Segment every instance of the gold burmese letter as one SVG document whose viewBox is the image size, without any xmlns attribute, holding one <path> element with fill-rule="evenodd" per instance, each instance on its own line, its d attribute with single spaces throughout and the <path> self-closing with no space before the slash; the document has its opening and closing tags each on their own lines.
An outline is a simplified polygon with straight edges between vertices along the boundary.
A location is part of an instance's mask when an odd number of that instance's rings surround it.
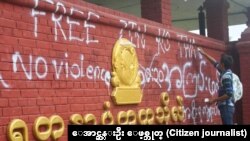
<svg viewBox="0 0 250 141">
<path fill-rule="evenodd" d="M 23 120 L 19 119 L 15 119 L 11 121 L 8 126 L 8 130 L 7 134 L 9 141 L 29 141 L 28 134 L 28 129 L 27 125 Z"/>
<path fill-rule="evenodd" d="M 141 79 L 139 74 L 138 72 L 138 68 L 139 68 L 137 56 L 135 50 L 135 45 L 133 44 L 129 41 L 127 39 L 121 38 L 116 43 L 113 49 L 112 58 L 112 64 L 111 83 L 114 88 L 112 94 L 112 100 L 118 105 L 137 104 L 141 102 L 142 98 L 142 92 L 140 88 Z"/>
</svg>

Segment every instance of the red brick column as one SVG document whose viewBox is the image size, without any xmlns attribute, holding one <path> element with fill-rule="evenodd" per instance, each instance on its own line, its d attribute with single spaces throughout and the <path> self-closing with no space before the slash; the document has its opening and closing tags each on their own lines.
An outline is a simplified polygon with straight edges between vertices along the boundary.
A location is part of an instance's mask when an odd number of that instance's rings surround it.
<svg viewBox="0 0 250 141">
<path fill-rule="evenodd" d="M 223 41 L 226 43 L 228 43 L 229 39 L 228 34 L 228 15 L 227 11 L 229 7 L 227 0 L 207 0 L 204 2 L 204 6 L 206 10 L 206 12 L 208 36 L 209 37 L 219 40 Z"/>
<path fill-rule="evenodd" d="M 250 124 L 250 102 L 250 94 L 249 96 L 250 90 L 250 74 L 249 76 L 250 68 L 249 62 L 250 50 L 250 9 L 248 9 L 248 13 L 247 14 L 248 20 L 247 25 L 248 23 L 248 28 L 241 34 L 241 38 L 237 44 L 236 46 L 237 46 L 239 52 L 240 60 L 240 77 L 242 81 L 243 85 L 243 90 L 242 109 L 242 116 L 243 124 Z"/>
<path fill-rule="evenodd" d="M 168 26 L 171 26 L 171 0 L 142 0 L 141 3 L 141 14 L 142 18 L 143 18 L 158 22 Z"/>
</svg>

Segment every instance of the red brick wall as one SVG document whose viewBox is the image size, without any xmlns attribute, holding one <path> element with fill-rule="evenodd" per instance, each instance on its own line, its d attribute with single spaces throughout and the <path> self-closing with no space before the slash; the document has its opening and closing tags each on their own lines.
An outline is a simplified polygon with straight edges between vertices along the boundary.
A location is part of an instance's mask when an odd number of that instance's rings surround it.
<svg viewBox="0 0 250 141">
<path fill-rule="evenodd" d="M 250 87 L 249 83 L 250 77 L 249 78 L 249 73 L 250 67 L 243 62 L 249 61 L 249 55 L 250 51 L 248 49 L 246 50 L 247 49 L 242 49 L 241 51 L 245 50 L 246 51 L 242 52 L 241 53 L 240 59 L 241 65 L 242 66 L 244 67 L 241 67 L 241 79 L 244 87 L 242 103 L 242 107 L 241 107 L 243 111 L 242 118 L 243 121 L 242 124 L 249 124 L 250 122 L 249 118 L 248 117 L 250 116 L 249 112 L 250 108 L 250 106 L 249 102 L 250 98 L 249 94 L 248 94 L 250 90 L 249 85 Z"/>
<path fill-rule="evenodd" d="M 226 43 L 230 42 L 229 41 L 228 26 L 228 10 L 230 6 L 227 0 L 219 0 L 221 1 L 215 0 L 207 0 L 204 2 L 204 6 L 206 10 L 207 32 L 207 36 L 215 39 L 223 41 Z"/>
<path fill-rule="evenodd" d="M 169 0 L 144 0 L 142 1 L 141 2 L 141 17 L 144 18 L 161 23 L 166 26 L 170 26 L 172 25 L 171 20 L 172 22 L 171 13 L 171 1 Z"/>
<path fill-rule="evenodd" d="M 250 77 L 249 75 L 250 67 L 247 62 L 249 61 L 250 50 L 249 48 L 250 44 L 249 39 L 250 41 L 250 30 L 249 25 L 248 23 L 248 28 L 241 34 L 241 38 L 237 44 L 236 45 L 239 52 L 240 72 L 240 77 L 243 84 L 243 98 L 242 98 L 240 107 L 242 111 L 242 117 L 241 115 L 242 123 L 240 124 L 250 124 L 250 118 L 249 120 L 250 112 L 249 114 L 250 106 L 249 102 L 250 98 L 249 94 L 250 90 Z M 248 17 L 250 16 L 248 13 Z"/>
<path fill-rule="evenodd" d="M 216 72 L 212 65 L 197 52 L 197 46 L 202 46 L 212 55 L 218 58 L 224 49 L 224 45 L 220 42 L 202 37 L 173 28 L 166 28 L 161 24 L 136 17 L 87 3 L 75 1 L 75 4 L 63 1 L 49 0 L 40 1 L 34 0 L 6 0 L 0 2 L 0 141 L 7 140 L 7 126 L 12 119 L 22 119 L 28 126 L 29 136 L 30 140 L 35 140 L 32 132 L 32 128 L 37 117 L 44 116 L 49 117 L 53 115 L 57 115 L 63 118 L 65 125 L 69 124 L 69 119 L 72 114 L 79 114 L 84 115 L 90 113 L 95 115 L 99 124 L 101 115 L 104 112 L 103 103 L 110 100 L 111 106 L 110 110 L 116 119 L 116 114 L 120 111 L 134 110 L 136 112 L 141 109 L 151 108 L 154 112 L 156 107 L 160 106 L 160 93 L 167 91 L 170 96 L 170 101 L 169 108 L 177 106 L 176 95 L 183 96 L 184 102 L 185 115 L 183 123 L 170 121 L 169 124 L 220 124 L 219 112 L 216 106 L 208 107 L 204 102 L 204 98 L 216 96 L 217 84 Z M 137 105 L 118 106 L 114 105 L 110 97 L 112 90 L 110 83 L 111 61 L 112 49 L 116 41 L 122 37 L 127 38 L 135 44 L 140 66 L 140 73 L 142 77 L 142 82 L 141 87 L 143 91 L 143 98 L 141 103 Z M 63 136 L 59 140 L 66 140 L 66 129 Z"/>
</svg>

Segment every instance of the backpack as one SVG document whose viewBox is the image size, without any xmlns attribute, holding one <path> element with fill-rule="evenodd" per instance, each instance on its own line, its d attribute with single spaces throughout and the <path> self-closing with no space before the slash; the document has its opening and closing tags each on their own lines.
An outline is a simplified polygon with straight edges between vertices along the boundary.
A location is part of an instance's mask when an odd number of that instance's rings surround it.
<svg viewBox="0 0 250 141">
<path fill-rule="evenodd" d="M 242 98 L 243 94 L 243 87 L 242 83 L 239 78 L 235 73 L 231 72 L 225 72 L 227 73 L 231 73 L 232 75 L 231 74 L 232 78 L 233 90 L 233 97 L 234 103 L 235 103 Z"/>
<path fill-rule="evenodd" d="M 234 92 L 233 96 L 234 102 L 236 102 L 242 98 L 243 94 L 243 87 L 242 83 L 239 78 L 235 73 L 232 73 L 233 88 Z"/>
</svg>

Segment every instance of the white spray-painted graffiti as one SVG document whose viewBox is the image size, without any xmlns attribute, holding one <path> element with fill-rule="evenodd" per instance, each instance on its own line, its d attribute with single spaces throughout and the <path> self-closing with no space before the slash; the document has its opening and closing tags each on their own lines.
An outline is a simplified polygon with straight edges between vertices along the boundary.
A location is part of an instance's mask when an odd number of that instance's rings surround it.
<svg viewBox="0 0 250 141">
<path fill-rule="evenodd" d="M 195 98 L 197 95 L 199 90 L 201 92 L 208 89 L 210 94 L 213 95 L 217 92 L 218 88 L 218 85 L 217 80 L 213 80 L 208 76 L 206 76 L 203 72 L 206 63 L 203 59 L 202 61 L 201 59 L 198 72 L 188 72 L 188 69 L 190 69 L 193 67 L 191 61 L 186 62 L 182 67 L 176 65 L 171 68 L 169 67 L 167 63 L 163 63 L 161 68 L 149 68 L 151 67 L 144 68 L 143 66 L 141 71 L 140 69 L 140 73 L 142 77 L 142 84 L 144 85 L 147 83 L 156 82 L 161 88 L 164 83 L 168 86 L 166 90 L 171 91 L 173 87 L 172 86 L 172 76 L 175 74 L 179 74 L 179 79 L 176 79 L 176 83 L 175 87 L 178 89 L 182 89 L 183 90 L 183 94 L 185 98 Z M 186 86 L 190 83 L 190 79 L 195 86 L 195 92 L 192 94 L 188 94 L 185 90 Z"/>
<path fill-rule="evenodd" d="M 18 52 L 15 52 L 12 56 L 13 65 L 13 69 L 14 73 L 18 72 L 19 69 L 19 71 L 23 71 L 25 75 L 28 80 L 33 80 L 34 76 L 34 74 L 37 78 L 42 79 L 46 79 L 48 76 L 48 71 L 50 72 L 54 72 L 57 80 L 59 80 L 62 74 L 64 74 L 66 79 L 73 78 L 73 79 L 77 79 L 82 78 L 86 76 L 89 80 L 100 80 L 104 82 L 108 87 L 110 84 L 110 72 L 98 66 L 95 66 L 89 65 L 84 69 L 83 63 L 84 61 L 84 55 L 81 54 L 79 58 L 79 63 L 75 63 L 71 64 L 67 61 L 68 55 L 69 54 L 65 53 L 65 58 L 60 59 L 62 60 L 51 59 L 51 62 L 48 62 L 44 57 L 40 56 L 36 57 L 31 55 L 29 55 L 29 63 L 25 66 L 22 55 Z M 48 69 L 52 67 L 49 67 L 48 63 L 54 64 L 53 65 L 53 71 Z M 42 70 L 38 68 L 44 68 L 42 73 L 39 71 Z M 35 71 L 35 74 L 31 73 Z M 21 68 L 17 67 L 20 66 Z"/>
<path fill-rule="evenodd" d="M 147 31 L 147 26 L 145 23 L 143 27 L 139 26 L 136 22 L 124 20 L 120 20 L 120 24 L 121 23 L 123 27 L 120 31 L 119 34 L 119 38 L 127 37 L 132 43 L 136 44 L 137 49 L 138 48 L 142 48 L 145 49 L 146 45 L 146 41 L 144 37 L 144 33 L 148 32 Z"/>
<path fill-rule="evenodd" d="M 192 100 L 190 107 L 185 105 L 185 115 L 186 120 L 191 119 L 195 125 L 198 119 L 203 122 L 202 117 L 206 116 L 206 122 L 212 122 L 213 118 L 211 117 L 218 115 L 217 109 L 213 107 L 203 106 L 196 106 L 194 99 L 202 92 L 206 92 L 213 95 L 218 91 L 218 79 L 215 78 L 204 72 L 204 71 L 208 65 L 205 59 L 199 54 L 194 46 L 196 42 L 195 39 L 183 34 L 170 34 L 169 30 L 158 28 L 158 36 L 155 37 L 155 47 L 150 42 L 150 50 L 152 58 L 147 64 L 140 64 L 140 68 L 139 72 L 142 77 L 141 87 L 144 88 L 150 83 L 155 83 L 160 88 L 164 87 L 169 92 L 175 89 L 182 91 L 184 98 Z M 84 66 L 84 54 L 79 54 L 78 61 L 73 62 L 69 61 L 71 53 L 66 51 L 63 58 L 46 58 L 46 57 L 29 54 L 28 58 L 17 51 L 12 54 L 12 68 L 14 73 L 23 72 L 27 80 L 42 79 L 48 79 L 51 75 L 48 74 L 52 72 L 55 77 L 55 81 L 60 80 L 64 78 L 78 80 L 85 77 L 89 80 L 101 80 L 106 86 L 110 92 L 110 71 L 97 65 L 90 65 Z M 71 7 L 69 11 L 62 2 L 50 0 L 34 0 L 35 5 L 31 10 L 31 17 L 34 21 L 34 37 L 39 39 L 39 26 L 38 22 L 40 17 L 50 14 L 45 11 L 38 10 L 39 3 L 42 1 L 48 4 L 55 6 L 55 11 L 52 12 L 51 19 L 54 38 L 54 42 L 59 42 L 58 38 L 61 36 L 65 41 L 77 41 L 88 44 L 91 43 L 99 44 L 99 39 L 90 37 L 90 30 L 95 30 L 96 25 L 90 22 L 92 19 L 100 20 L 100 16 L 92 11 L 84 12 L 73 7 Z M 146 50 L 147 43 L 145 37 L 147 33 L 147 25 L 140 26 L 135 22 L 122 19 L 119 22 L 122 28 L 118 32 L 118 38 L 127 38 L 136 45 L 137 49 Z M 163 56 L 166 57 L 171 54 L 172 48 L 179 51 L 175 59 L 182 58 L 182 63 L 177 64 L 169 63 L 168 60 L 159 64 L 158 58 Z M 6 82 L 0 73 L 0 84 L 5 88 L 11 88 L 11 85 Z M 83 21 L 75 20 L 71 17 L 75 14 L 84 16 L 88 17 Z M 169 39 L 173 36 L 178 39 L 177 47 L 172 45 Z M 86 34 L 79 34 L 74 30 L 76 27 L 81 29 Z M 62 19 L 66 20 L 67 29 L 62 27 Z M 191 85 L 192 87 L 192 91 L 188 90 Z"/>
<path fill-rule="evenodd" d="M 192 120 L 193 124 L 208 122 L 213 122 L 213 116 L 221 115 L 220 114 L 218 108 L 209 106 L 208 105 L 200 106 L 202 105 L 197 105 L 195 101 L 196 100 L 192 100 L 190 107 L 187 107 L 183 108 L 186 110 L 184 110 L 185 116 L 185 120 Z M 206 118 L 204 122 L 203 117 L 207 117 Z"/>
<path fill-rule="evenodd" d="M 10 88 L 10 85 L 8 83 L 7 84 L 0 73 L 0 82 L 3 86 L 5 88 Z"/>
<path fill-rule="evenodd" d="M 194 47 L 193 45 L 195 44 L 195 39 L 191 38 L 187 38 L 189 37 L 186 35 L 181 34 L 177 34 L 177 38 L 181 39 L 180 40 L 178 43 L 178 45 L 180 48 L 180 56 L 181 58 L 184 57 L 187 59 L 190 59 L 194 57 L 195 58 L 197 58 L 197 51 Z M 184 41 L 185 42 L 180 42 L 180 41 Z M 201 59 L 201 56 L 200 57 Z"/>
<path fill-rule="evenodd" d="M 163 83 L 165 78 L 164 75 L 164 71 L 158 70 L 158 68 L 153 68 L 154 63 L 156 58 L 160 56 L 162 52 L 164 54 L 165 54 L 169 51 L 170 47 L 171 46 L 169 41 L 166 37 L 170 37 L 170 35 L 168 31 L 167 33 L 165 29 L 162 36 L 161 34 L 161 30 L 160 28 L 158 33 L 159 33 L 155 40 L 157 44 L 157 51 L 153 56 L 151 61 L 149 67 L 145 68 L 144 66 L 140 64 L 140 68 L 141 68 L 140 72 L 139 72 L 142 77 L 142 84 L 144 88 L 145 86 L 144 84 L 151 82 L 151 81 L 157 83 L 161 88 L 161 83 Z M 154 77 L 153 73 L 156 73 L 155 77 Z M 168 72 L 165 72 L 168 74 L 169 70 Z M 165 40 L 164 38 L 165 37 Z"/>
<path fill-rule="evenodd" d="M 149 67 L 145 67 L 142 65 L 140 65 L 141 68 L 140 73 L 142 77 L 142 85 L 153 82 L 157 83 L 160 88 L 165 83 L 167 87 L 167 91 L 171 91 L 173 89 L 172 84 L 172 77 L 178 73 L 179 79 L 176 79 L 176 83 L 175 88 L 183 90 L 183 94 L 185 98 L 195 98 L 200 90 L 200 92 L 202 92 L 206 90 L 208 90 L 211 95 L 213 95 L 217 92 L 218 88 L 218 80 L 213 80 L 208 76 L 206 76 L 203 72 L 204 69 L 206 65 L 206 61 L 200 56 L 198 59 L 199 53 L 194 49 L 193 45 L 196 41 L 193 39 L 188 39 L 188 37 L 183 35 L 177 34 L 177 37 L 180 37 L 180 42 L 179 40 L 178 44 L 180 51 L 180 57 L 186 58 L 187 62 L 182 65 L 184 66 L 176 65 L 169 67 L 168 63 L 163 62 L 161 68 L 159 68 L 153 67 L 153 63 L 155 62 L 156 58 L 160 56 L 161 54 L 165 55 L 169 50 L 171 46 L 168 40 L 168 38 L 162 38 L 165 37 L 170 37 L 170 34 L 166 31 L 162 32 L 164 36 L 160 36 L 160 29 L 159 31 L 159 35 L 156 39 L 157 45 L 157 51 L 153 56 L 150 64 Z M 188 70 L 192 70 L 193 66 L 192 65 L 192 61 L 190 61 L 187 59 L 192 59 L 194 57 L 199 64 L 199 70 L 195 72 L 191 72 Z M 195 85 L 195 87 L 194 92 L 190 94 L 186 92 L 186 86 L 191 83 Z M 191 41 L 190 44 L 185 43 L 182 43 L 183 40 L 187 40 Z M 182 55 L 185 54 L 185 56 Z"/>
<path fill-rule="evenodd" d="M 85 22 L 80 23 L 80 21 L 74 20 L 69 17 L 75 14 L 77 14 L 84 15 L 85 13 L 84 12 L 72 7 L 69 11 L 69 16 L 66 16 L 67 26 L 68 30 L 68 34 L 66 34 L 65 28 L 62 27 L 62 21 L 65 16 L 63 15 L 67 13 L 67 10 L 64 4 L 60 2 L 59 1 L 55 3 L 53 0 L 44 0 L 44 2 L 46 2 L 51 5 L 55 5 L 55 11 L 51 14 L 51 19 L 54 24 L 53 30 L 54 32 L 54 40 L 58 42 L 59 32 L 62 34 L 64 40 L 68 40 L 71 41 L 76 40 L 81 42 L 85 42 L 86 44 L 93 43 L 97 43 L 100 41 L 96 39 L 92 39 L 90 36 L 90 30 L 96 28 L 95 24 L 90 23 L 90 20 L 95 19 L 99 19 L 100 17 L 99 15 L 93 12 L 89 11 L 87 14 L 87 19 L 83 21 Z M 45 16 L 47 13 L 45 11 L 41 11 L 37 10 L 38 5 L 39 7 L 39 1 L 41 0 L 34 0 L 35 4 L 31 14 L 34 19 L 34 36 L 37 37 L 39 32 L 38 25 L 38 20 L 39 16 Z M 78 35 L 78 37 L 75 33 L 74 35 L 73 28 L 77 28 L 77 27 L 82 29 L 81 34 Z M 63 11 L 61 15 L 59 10 Z M 80 36 L 86 35 L 85 36 L 85 38 Z M 84 31 L 85 33 L 86 34 L 82 34 Z"/>
</svg>

